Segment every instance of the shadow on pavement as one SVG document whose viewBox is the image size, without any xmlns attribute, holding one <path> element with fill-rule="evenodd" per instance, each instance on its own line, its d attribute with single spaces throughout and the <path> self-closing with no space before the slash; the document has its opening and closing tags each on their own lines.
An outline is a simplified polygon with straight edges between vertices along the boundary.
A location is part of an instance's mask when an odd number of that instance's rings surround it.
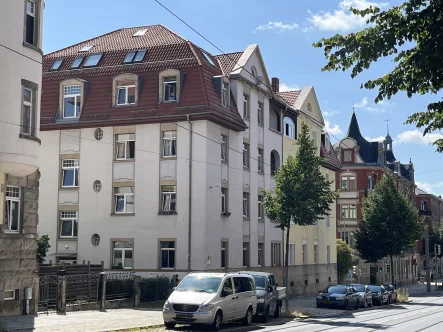
<svg viewBox="0 0 443 332">
<path fill-rule="evenodd" d="M 285 318 L 276 319 L 272 320 L 272 319 L 267 323 L 255 323 L 251 326 L 244 326 L 240 323 L 230 323 L 224 324 L 222 328 L 223 330 L 236 329 L 240 329 L 243 331 L 258 331 L 268 327 L 276 326 L 280 326 L 285 324 L 294 320 L 294 318 L 285 317 Z M 182 332 L 195 331 L 208 331 L 208 326 L 202 326 L 194 325 L 196 326 L 183 325 L 179 325 L 174 329 L 169 331 L 178 331 Z"/>
</svg>

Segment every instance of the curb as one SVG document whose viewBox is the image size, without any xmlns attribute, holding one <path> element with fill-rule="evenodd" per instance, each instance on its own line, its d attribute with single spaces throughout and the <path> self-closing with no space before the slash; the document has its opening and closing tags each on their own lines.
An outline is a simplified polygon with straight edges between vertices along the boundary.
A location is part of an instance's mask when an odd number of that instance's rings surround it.
<svg viewBox="0 0 443 332">
<path fill-rule="evenodd" d="M 159 328 L 164 327 L 164 324 L 157 324 L 153 325 L 150 325 L 140 326 L 128 328 L 122 328 L 102 330 L 102 332 L 117 331 L 121 332 L 138 330 L 144 329 Z"/>
</svg>

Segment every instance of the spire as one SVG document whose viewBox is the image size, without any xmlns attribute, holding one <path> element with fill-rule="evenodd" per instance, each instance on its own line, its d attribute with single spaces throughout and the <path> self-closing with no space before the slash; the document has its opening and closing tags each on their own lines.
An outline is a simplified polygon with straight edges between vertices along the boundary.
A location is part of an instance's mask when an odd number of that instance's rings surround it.
<svg viewBox="0 0 443 332">
<path fill-rule="evenodd" d="M 392 142 L 392 139 L 389 133 L 389 121 L 392 119 L 387 119 L 383 121 L 386 121 L 387 125 L 387 133 L 386 140 L 391 140 Z"/>
<path fill-rule="evenodd" d="M 363 137 L 361 134 L 358 122 L 356 116 L 355 111 L 353 108 L 353 113 L 351 119 L 346 137 L 349 137 L 355 139 L 357 142 L 360 138 L 364 138 Z"/>
</svg>

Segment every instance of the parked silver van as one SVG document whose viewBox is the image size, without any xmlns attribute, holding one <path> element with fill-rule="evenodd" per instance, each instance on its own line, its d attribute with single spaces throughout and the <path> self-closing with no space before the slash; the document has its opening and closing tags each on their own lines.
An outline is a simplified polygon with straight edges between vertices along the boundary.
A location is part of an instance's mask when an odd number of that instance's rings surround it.
<svg viewBox="0 0 443 332">
<path fill-rule="evenodd" d="M 251 325 L 253 315 L 256 313 L 257 299 L 254 279 L 250 275 L 234 273 L 190 273 L 178 285 L 165 303 L 163 309 L 164 324 L 166 328 L 174 328 L 176 324 L 202 324 L 211 325 L 214 330 L 219 330 L 223 323 L 231 321 L 242 320 L 244 325 Z"/>
</svg>

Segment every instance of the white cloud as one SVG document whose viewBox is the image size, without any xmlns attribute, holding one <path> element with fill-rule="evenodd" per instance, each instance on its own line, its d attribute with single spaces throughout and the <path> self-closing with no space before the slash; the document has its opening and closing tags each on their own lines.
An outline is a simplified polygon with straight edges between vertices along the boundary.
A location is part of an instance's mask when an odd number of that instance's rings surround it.
<svg viewBox="0 0 443 332">
<path fill-rule="evenodd" d="M 338 124 L 331 125 L 330 121 L 326 120 L 325 121 L 325 126 L 324 130 L 328 133 L 332 135 L 335 135 L 342 134 L 342 130 L 340 129 Z"/>
<path fill-rule="evenodd" d="M 279 85 L 279 90 L 280 92 L 284 92 L 296 90 L 300 90 L 300 88 L 296 85 L 290 85 L 283 83 Z"/>
<path fill-rule="evenodd" d="M 279 32 L 283 32 L 295 30 L 295 29 L 299 28 L 299 24 L 295 23 L 289 24 L 282 23 L 281 21 L 277 22 L 274 22 L 270 21 L 269 23 L 262 25 L 258 26 L 254 31 L 254 34 L 258 29 L 259 31 L 264 30 L 274 30 Z"/>
<path fill-rule="evenodd" d="M 402 143 L 411 144 L 416 144 L 429 145 L 433 143 L 435 141 L 443 138 L 443 134 L 441 133 L 429 133 L 423 137 L 423 133 L 416 129 L 417 130 L 411 130 L 403 132 L 398 135 L 396 139 L 396 142 L 400 144 Z"/>
<path fill-rule="evenodd" d="M 385 138 L 385 136 L 381 136 L 373 138 L 369 137 L 365 137 L 366 140 L 370 142 L 383 142 L 383 141 Z"/>
<path fill-rule="evenodd" d="M 333 116 L 340 113 L 339 111 L 323 111 L 323 116 L 328 117 Z"/>
<path fill-rule="evenodd" d="M 369 6 L 382 7 L 387 6 L 387 3 L 380 3 L 363 0 L 343 0 L 338 4 L 338 8 L 331 12 L 327 12 L 323 11 L 316 14 L 309 11 L 310 17 L 306 18 L 313 26 L 321 30 L 338 31 L 349 31 L 360 28 L 366 25 L 367 16 L 365 18 L 353 14 L 349 9 L 351 7 L 362 10 L 371 7 Z"/>
<path fill-rule="evenodd" d="M 361 109 L 370 112 L 384 112 L 386 111 L 386 107 L 393 105 L 393 103 L 385 101 L 384 103 L 380 103 L 376 104 L 373 102 L 370 104 L 367 97 L 365 97 L 360 101 L 353 104 L 354 108 L 359 109 Z"/>
<path fill-rule="evenodd" d="M 442 195 L 443 195 L 443 182 L 439 182 L 434 184 L 424 182 L 416 181 L 415 182 L 416 186 L 417 184 L 417 188 L 422 190 L 430 194 L 433 194 L 437 196 Z"/>
</svg>

